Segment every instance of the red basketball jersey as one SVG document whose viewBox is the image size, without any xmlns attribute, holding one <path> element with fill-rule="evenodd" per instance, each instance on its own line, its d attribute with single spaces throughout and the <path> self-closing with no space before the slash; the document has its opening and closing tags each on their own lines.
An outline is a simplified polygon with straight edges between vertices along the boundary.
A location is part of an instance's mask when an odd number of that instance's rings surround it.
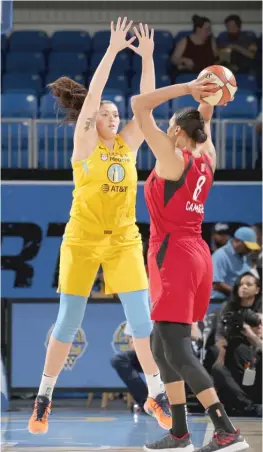
<svg viewBox="0 0 263 452">
<path fill-rule="evenodd" d="M 184 150 L 183 154 L 185 162 L 185 168 L 183 173 L 178 181 L 170 181 L 162 179 L 157 175 L 154 169 L 145 183 L 145 196 L 151 220 L 151 238 L 155 238 L 162 237 L 168 233 L 176 232 L 177 236 L 200 236 L 201 232 L 201 227 L 204 216 L 204 206 L 210 189 L 213 182 L 213 173 L 209 157 L 205 154 L 198 158 L 194 158 L 190 151 Z"/>
</svg>

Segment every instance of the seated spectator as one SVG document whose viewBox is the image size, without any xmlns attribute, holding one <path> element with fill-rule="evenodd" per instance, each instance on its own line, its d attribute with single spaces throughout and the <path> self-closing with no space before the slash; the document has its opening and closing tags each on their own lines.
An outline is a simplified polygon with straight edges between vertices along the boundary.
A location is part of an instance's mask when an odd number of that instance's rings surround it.
<svg viewBox="0 0 263 452">
<path fill-rule="evenodd" d="M 140 375 L 143 371 L 139 362 L 133 345 L 133 341 L 131 335 L 131 331 L 128 324 L 126 324 L 125 333 L 128 336 L 130 336 L 129 346 L 130 350 L 116 354 L 111 361 L 112 367 L 114 368 L 121 379 L 127 387 L 134 400 L 136 404 L 132 409 L 137 413 L 145 413 L 144 408 L 144 404 L 148 396 L 148 392 L 146 384 Z"/>
<path fill-rule="evenodd" d="M 220 53 L 220 62 L 228 66 L 233 72 L 248 72 L 256 69 L 255 59 L 257 48 L 257 43 L 254 37 L 251 33 L 242 30 L 242 21 L 238 15 L 230 15 L 225 20 L 225 24 L 227 31 L 224 39 L 220 39 L 217 43 Z"/>
<path fill-rule="evenodd" d="M 214 227 L 213 226 L 211 241 L 211 249 L 213 253 L 215 250 L 220 248 L 225 245 L 229 240 L 231 236 L 230 226 L 226 223 L 216 223 Z"/>
<path fill-rule="evenodd" d="M 229 312 L 236 312 L 250 310 L 260 313 L 262 312 L 262 304 L 261 281 L 249 272 L 246 272 L 238 277 L 234 285 L 231 300 L 227 302 L 223 303 L 219 311 L 216 312 L 211 329 L 211 331 L 206 342 L 206 354 L 204 362 L 204 366 L 209 373 L 211 373 L 212 366 L 216 359 L 218 354 L 218 350 L 224 345 L 225 334 L 222 322 L 222 317 L 227 316 Z"/>
<path fill-rule="evenodd" d="M 216 42 L 211 33 L 211 23 L 208 18 L 195 15 L 192 19 L 193 23 L 193 33 L 189 36 L 185 37 L 179 41 L 175 48 L 171 58 L 172 63 L 176 67 L 178 71 L 198 73 L 206 67 L 214 64 L 216 60 L 216 55 L 217 51 L 216 46 Z"/>
<path fill-rule="evenodd" d="M 252 228 L 248 227 L 241 227 L 236 230 L 233 239 L 229 240 L 226 245 L 215 251 L 212 256 L 213 264 L 213 270 L 214 274 L 213 279 L 213 289 L 211 299 L 216 300 L 225 300 L 229 298 L 232 292 L 232 289 L 236 280 L 239 275 L 251 270 L 252 266 L 252 262 L 249 260 L 248 256 L 251 251 L 259 250 L 260 248 L 257 242 L 256 234 Z"/>
<path fill-rule="evenodd" d="M 220 397 L 229 413 L 233 415 L 233 410 L 239 411 L 244 415 L 252 414 L 260 417 L 262 413 L 262 304 L 262 294 L 259 280 L 247 273 L 238 278 L 234 288 L 232 301 L 225 304 L 218 314 L 218 322 L 216 334 L 216 342 L 218 350 L 218 356 L 216 361 L 212 368 L 212 375 Z"/>
<path fill-rule="evenodd" d="M 111 361 L 112 367 L 114 368 L 121 379 L 127 387 L 135 402 L 133 408 L 133 412 L 138 413 L 145 413 L 144 408 L 144 404 L 148 396 L 148 391 L 146 385 L 140 374 L 144 372 L 143 371 L 137 357 L 133 344 L 132 337 L 130 337 L 130 350 L 116 354 Z M 192 324 L 191 336 L 194 349 L 198 357 L 198 345 L 202 339 L 202 334 L 197 323 Z M 126 335 L 131 336 L 131 332 L 128 324 L 126 324 L 125 333 Z"/>
</svg>

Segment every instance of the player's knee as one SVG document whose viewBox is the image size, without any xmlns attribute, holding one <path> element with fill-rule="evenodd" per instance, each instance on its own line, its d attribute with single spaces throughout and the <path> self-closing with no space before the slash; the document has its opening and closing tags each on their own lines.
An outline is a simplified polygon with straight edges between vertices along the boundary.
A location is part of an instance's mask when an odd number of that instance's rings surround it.
<svg viewBox="0 0 263 452">
<path fill-rule="evenodd" d="M 162 368 L 161 377 L 162 375 L 162 380 L 164 384 L 168 384 L 178 382 L 183 380 L 182 376 L 170 366 L 166 365 L 165 364 Z"/>
<path fill-rule="evenodd" d="M 78 326 L 74 326 L 66 324 L 56 323 L 54 329 L 52 333 L 52 336 L 58 341 L 68 343 L 72 343 L 74 340 L 76 334 L 80 325 Z"/>
<path fill-rule="evenodd" d="M 149 298 L 148 294 L 148 290 L 141 290 L 139 291 L 130 292 L 124 293 L 120 293 L 119 296 L 125 311 L 126 318 L 130 326 L 132 333 L 133 337 L 138 338 L 144 338 L 149 337 L 152 331 L 153 326 L 150 317 Z"/>
<path fill-rule="evenodd" d="M 81 326 L 86 307 L 87 299 L 86 297 L 77 296 L 65 294 L 61 294 L 59 311 L 55 326 L 52 335 L 55 339 L 61 342 L 73 342 L 76 334 L 80 326 Z"/>
<path fill-rule="evenodd" d="M 150 339 L 150 344 L 152 353 L 155 361 L 159 368 L 160 368 L 159 362 L 161 365 L 165 361 L 165 357 L 163 352 L 163 348 L 160 340 L 156 340 L 153 334 L 151 334 Z"/>
<path fill-rule="evenodd" d="M 175 363 L 177 368 L 181 370 L 183 366 L 191 365 L 192 362 L 194 357 L 195 357 L 193 353 L 192 347 L 191 340 L 190 338 L 183 338 L 177 337 L 175 343 L 178 345 L 175 347 L 170 347 L 164 352 L 167 354 L 167 358 L 171 361 Z"/>
<path fill-rule="evenodd" d="M 138 339 L 141 338 L 145 338 L 150 337 L 152 330 L 153 326 L 151 321 L 150 319 L 146 319 L 143 321 L 138 321 L 130 322 L 130 325 L 133 337 Z"/>
</svg>

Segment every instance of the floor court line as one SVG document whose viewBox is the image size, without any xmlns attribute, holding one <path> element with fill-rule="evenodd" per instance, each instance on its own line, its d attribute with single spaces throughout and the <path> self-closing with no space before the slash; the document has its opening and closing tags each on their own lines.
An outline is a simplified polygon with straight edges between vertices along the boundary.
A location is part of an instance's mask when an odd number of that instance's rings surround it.
<svg viewBox="0 0 263 452">
<path fill-rule="evenodd" d="M 50 428 L 47 435 L 30 435 L 26 429 L 28 418 L 28 409 L 20 411 L 19 419 L 15 417 L 15 413 L 9 413 L 6 432 L 2 437 L 1 452 L 98 452 L 102 451 L 115 452 L 143 452 L 143 444 L 159 439 L 166 433 L 157 426 L 155 421 L 147 416 L 139 416 L 137 422 L 128 411 L 119 412 L 115 411 L 102 413 L 91 410 L 87 411 L 88 416 L 83 416 L 83 410 L 72 414 L 67 407 L 64 417 L 60 411 L 59 418 L 50 417 Z M 208 417 L 192 415 L 188 417 L 189 428 L 192 435 L 193 443 L 197 449 L 210 442 L 213 432 L 213 426 Z M 240 428 L 242 433 L 251 447 L 250 452 L 261 452 L 261 424 L 259 419 L 233 418 L 233 422 L 236 428 Z M 108 421 L 114 419 L 113 423 Z"/>
</svg>

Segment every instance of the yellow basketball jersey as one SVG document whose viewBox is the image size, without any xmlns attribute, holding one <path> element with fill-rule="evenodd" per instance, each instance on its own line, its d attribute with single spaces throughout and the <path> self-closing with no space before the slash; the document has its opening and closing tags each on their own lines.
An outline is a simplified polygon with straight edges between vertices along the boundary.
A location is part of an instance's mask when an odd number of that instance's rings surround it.
<svg viewBox="0 0 263 452">
<path fill-rule="evenodd" d="M 114 233 L 123 228 L 131 226 L 135 223 L 135 209 L 137 185 L 137 172 L 135 166 L 135 159 L 131 150 L 121 137 L 118 134 L 115 139 L 114 149 L 110 150 L 100 141 L 91 156 L 84 160 L 72 163 L 75 188 L 73 192 L 73 201 L 70 213 L 71 218 L 81 222 L 83 227 L 92 234 L 109 234 Z"/>
</svg>

